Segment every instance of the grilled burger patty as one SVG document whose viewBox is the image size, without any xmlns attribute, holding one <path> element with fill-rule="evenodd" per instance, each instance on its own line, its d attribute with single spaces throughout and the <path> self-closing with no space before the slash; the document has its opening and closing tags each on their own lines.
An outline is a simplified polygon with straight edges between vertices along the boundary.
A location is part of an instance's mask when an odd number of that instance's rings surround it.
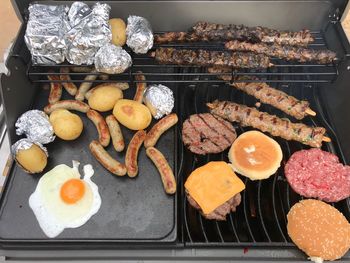
<svg viewBox="0 0 350 263">
<path fill-rule="evenodd" d="M 226 220 L 226 215 L 230 213 L 231 212 L 235 212 L 237 207 L 241 202 L 241 197 L 240 193 L 239 193 L 235 195 L 223 204 L 218 207 L 212 212 L 208 214 L 203 214 L 203 213 L 200 207 L 195 200 L 191 197 L 187 191 L 186 190 L 187 199 L 190 205 L 194 207 L 195 209 L 199 210 L 204 217 L 210 220 L 219 220 L 221 221 Z"/>
<path fill-rule="evenodd" d="M 190 151 L 194 153 L 203 155 L 211 153 L 218 153 L 223 151 L 232 145 L 233 141 L 236 139 L 237 135 L 231 123 L 219 117 L 213 115 L 209 113 L 205 113 L 203 114 L 196 114 L 192 115 L 183 123 L 182 134 L 182 138 L 184 143 Z"/>
</svg>

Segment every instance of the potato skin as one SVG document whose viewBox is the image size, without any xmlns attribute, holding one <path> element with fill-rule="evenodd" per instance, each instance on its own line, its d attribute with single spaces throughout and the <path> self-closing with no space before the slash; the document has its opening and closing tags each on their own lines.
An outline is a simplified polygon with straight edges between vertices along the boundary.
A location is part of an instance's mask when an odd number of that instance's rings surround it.
<svg viewBox="0 0 350 263">
<path fill-rule="evenodd" d="M 57 110 L 55 110 L 50 116 L 50 121 L 53 127 L 54 131 L 57 136 L 58 137 L 64 140 L 74 140 L 79 137 L 83 129 L 83 123 L 81 119 L 78 115 L 72 113 L 67 110 L 61 109 Z"/>
<path fill-rule="evenodd" d="M 132 130 L 141 130 L 147 128 L 152 120 L 152 116 L 148 108 L 144 105 L 140 103 L 133 100 L 123 99 L 118 100 L 114 107 L 113 111 L 113 115 L 115 116 L 119 123 Z"/>
<path fill-rule="evenodd" d="M 117 46 L 121 46 L 125 45 L 126 41 L 126 25 L 125 23 L 122 19 L 118 18 L 114 18 L 109 20 L 109 23 L 111 27 L 112 37 L 112 43 Z"/>
<path fill-rule="evenodd" d="M 103 112 L 109 111 L 113 109 L 115 104 L 118 100 L 123 98 L 123 94 L 121 90 L 119 88 L 111 86 L 102 86 L 92 91 L 94 92 L 89 96 L 88 103 L 91 108 L 98 111 Z"/>
<path fill-rule="evenodd" d="M 16 159 L 17 161 L 23 168 L 32 173 L 38 173 L 43 171 L 47 164 L 47 157 L 45 153 L 40 147 L 35 144 L 33 144 L 29 149 L 23 150 L 19 150 L 17 154 L 16 155 Z"/>
</svg>

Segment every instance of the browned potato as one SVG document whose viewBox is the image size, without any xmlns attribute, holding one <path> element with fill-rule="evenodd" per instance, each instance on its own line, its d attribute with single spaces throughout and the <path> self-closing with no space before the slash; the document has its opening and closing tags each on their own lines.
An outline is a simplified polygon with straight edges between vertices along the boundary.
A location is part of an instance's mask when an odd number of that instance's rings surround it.
<svg viewBox="0 0 350 263">
<path fill-rule="evenodd" d="M 93 90 L 89 97 L 88 102 L 89 106 L 93 109 L 102 112 L 108 111 L 113 109 L 114 106 L 118 100 L 123 98 L 123 95 L 122 91 L 118 88 L 114 86 L 110 85 L 101 85 L 101 87 L 99 87 Z"/>
<path fill-rule="evenodd" d="M 15 157 L 17 161 L 23 168 L 32 173 L 38 173 L 43 171 L 47 164 L 47 157 L 45 153 L 40 147 L 35 144 L 34 144 L 28 149 L 24 150 L 20 150 L 17 152 L 16 157 Z"/>
<path fill-rule="evenodd" d="M 112 43 L 117 46 L 121 46 L 125 45 L 126 41 L 126 25 L 125 23 L 122 19 L 118 18 L 114 18 L 109 20 L 109 23 L 111 27 L 112 37 Z"/>
<path fill-rule="evenodd" d="M 50 121 L 53 127 L 54 131 L 57 136 L 58 137 L 64 140 L 74 140 L 79 137 L 83 129 L 83 123 L 81 119 L 78 115 L 72 113 L 67 110 L 63 109 L 60 109 L 53 111 L 50 116 Z"/>
</svg>

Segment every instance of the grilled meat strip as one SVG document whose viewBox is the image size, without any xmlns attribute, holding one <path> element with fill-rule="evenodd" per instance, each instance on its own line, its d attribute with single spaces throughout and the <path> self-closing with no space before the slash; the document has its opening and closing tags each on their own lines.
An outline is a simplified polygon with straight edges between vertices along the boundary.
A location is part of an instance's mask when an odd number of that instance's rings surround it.
<svg viewBox="0 0 350 263">
<path fill-rule="evenodd" d="M 175 42 L 194 42 L 209 41 L 206 39 L 204 39 L 194 33 L 182 32 L 165 32 L 167 33 L 159 34 L 155 34 L 154 37 L 154 42 L 158 44 L 161 44 Z"/>
<path fill-rule="evenodd" d="M 237 207 L 241 202 L 241 197 L 240 193 L 237 194 L 223 204 L 218 207 L 212 212 L 208 214 L 204 214 L 197 202 L 191 197 L 187 191 L 186 190 L 187 199 L 190 205 L 194 207 L 195 209 L 199 210 L 202 215 L 206 218 L 210 220 L 215 220 L 222 221 L 226 220 L 226 215 L 230 213 L 230 211 L 235 212 Z"/>
<path fill-rule="evenodd" d="M 242 42 L 235 40 L 226 43 L 225 46 L 228 50 L 247 52 L 252 52 L 258 54 L 263 54 L 271 57 L 275 57 L 280 59 L 291 60 L 302 62 L 310 62 L 312 61 L 321 64 L 326 64 L 331 63 L 336 60 L 336 53 L 329 50 L 319 50 L 297 47 L 287 46 L 283 46 L 276 44 L 271 45 L 264 43 L 256 43 Z"/>
<path fill-rule="evenodd" d="M 242 25 L 229 25 L 217 24 L 205 22 L 199 22 L 192 27 L 192 31 L 198 36 L 204 39 L 207 39 L 213 41 L 228 41 L 233 40 L 246 41 L 256 43 L 262 42 L 264 43 L 284 45 L 299 46 L 306 46 L 314 41 L 314 39 L 311 34 L 309 30 L 302 30 L 297 32 L 287 31 L 280 31 L 259 26 L 255 27 L 249 27 Z"/>
<path fill-rule="evenodd" d="M 259 54 L 247 53 L 236 52 L 201 50 L 192 50 L 168 48 L 158 48 L 153 55 L 159 63 L 168 64 L 190 65 L 207 66 L 219 65 L 222 66 L 230 66 L 240 68 L 266 68 L 272 65 L 268 57 L 264 55 Z"/>
<path fill-rule="evenodd" d="M 326 131 L 324 127 L 310 127 L 302 123 L 293 123 L 286 119 L 282 119 L 274 115 L 259 111 L 255 108 L 227 101 L 215 101 L 211 104 L 208 104 L 211 113 L 221 117 L 232 122 L 238 122 L 243 126 L 251 126 L 265 132 L 267 132 L 274 136 L 278 136 L 288 140 L 294 140 L 313 147 L 321 147 L 323 138 Z"/>
</svg>

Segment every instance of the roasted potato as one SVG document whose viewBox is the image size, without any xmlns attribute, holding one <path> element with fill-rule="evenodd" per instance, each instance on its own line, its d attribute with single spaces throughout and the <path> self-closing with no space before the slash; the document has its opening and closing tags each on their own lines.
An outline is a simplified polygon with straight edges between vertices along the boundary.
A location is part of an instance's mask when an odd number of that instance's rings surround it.
<svg viewBox="0 0 350 263">
<path fill-rule="evenodd" d="M 118 100 L 113 109 L 113 114 L 120 123 L 126 127 L 132 130 L 141 130 L 147 128 L 151 122 L 152 118 L 151 114 L 148 108 L 144 105 L 140 103 L 133 100 L 122 99 Z"/>
<path fill-rule="evenodd" d="M 16 155 L 16 157 L 15 157 L 17 161 L 23 168 L 32 173 L 38 173 L 43 171 L 47 164 L 47 157 L 45 153 L 38 145 L 34 144 L 28 149 L 24 150 L 19 150 Z"/>
<path fill-rule="evenodd" d="M 60 109 L 53 111 L 50 116 L 50 121 L 53 127 L 54 131 L 57 136 L 58 137 L 64 140 L 74 140 L 79 137 L 83 129 L 83 123 L 81 119 L 78 115 L 72 113 L 67 110 L 63 109 Z"/>
<path fill-rule="evenodd" d="M 117 101 L 118 100 L 123 98 L 123 94 L 121 90 L 118 88 L 114 86 L 104 85 L 100 85 L 102 86 L 95 89 L 94 89 L 89 97 L 88 102 L 89 106 L 93 109 L 102 112 L 108 111 L 113 109 Z"/>
<path fill-rule="evenodd" d="M 117 46 L 121 46 L 125 45 L 126 41 L 126 25 L 125 23 L 122 19 L 118 18 L 114 18 L 109 20 L 109 23 L 111 27 L 112 37 L 112 43 Z"/>
</svg>

